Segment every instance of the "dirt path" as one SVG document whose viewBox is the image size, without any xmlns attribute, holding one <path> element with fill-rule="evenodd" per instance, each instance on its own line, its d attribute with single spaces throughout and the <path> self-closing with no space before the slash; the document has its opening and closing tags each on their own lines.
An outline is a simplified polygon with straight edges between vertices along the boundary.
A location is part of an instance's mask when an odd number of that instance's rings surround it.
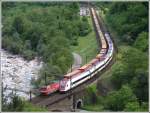
<svg viewBox="0 0 150 113">
<path fill-rule="evenodd" d="M 80 67 L 82 63 L 82 59 L 80 55 L 76 53 L 72 52 L 74 53 L 72 53 L 74 58 L 74 62 L 72 66 L 72 70 L 74 70 Z M 68 73 L 71 72 L 71 69 L 69 69 Z"/>
</svg>

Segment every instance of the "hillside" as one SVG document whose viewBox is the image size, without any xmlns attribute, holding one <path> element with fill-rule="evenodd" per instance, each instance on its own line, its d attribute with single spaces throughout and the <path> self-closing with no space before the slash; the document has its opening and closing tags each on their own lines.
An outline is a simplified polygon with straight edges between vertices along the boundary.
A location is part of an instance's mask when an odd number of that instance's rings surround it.
<svg viewBox="0 0 150 113">
<path fill-rule="evenodd" d="M 117 45 L 118 49 L 118 53 L 116 57 L 116 61 L 112 68 L 102 75 L 100 80 L 96 86 L 92 86 L 87 89 L 87 95 L 85 101 L 86 105 L 82 108 L 91 111 L 148 111 L 148 54 L 148 2 L 99 2 L 94 3 L 99 11 L 105 23 Z M 105 89 L 105 94 L 104 92 Z"/>
</svg>

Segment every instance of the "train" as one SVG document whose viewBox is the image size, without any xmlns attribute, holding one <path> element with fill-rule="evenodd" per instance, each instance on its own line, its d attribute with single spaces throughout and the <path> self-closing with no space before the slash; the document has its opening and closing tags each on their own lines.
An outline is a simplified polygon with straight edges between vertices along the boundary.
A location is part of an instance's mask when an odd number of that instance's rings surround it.
<svg viewBox="0 0 150 113">
<path fill-rule="evenodd" d="M 42 88 L 40 91 L 42 94 L 47 95 L 48 95 L 54 92 L 58 91 L 62 93 L 62 92 L 66 92 L 74 88 L 91 78 L 97 73 L 106 67 L 112 59 L 113 55 L 114 47 L 113 43 L 108 32 L 102 32 L 100 25 L 99 25 L 96 13 L 98 13 L 93 9 L 95 8 L 90 8 L 90 10 L 92 17 L 93 20 L 96 28 L 96 31 L 101 43 L 101 47 L 100 51 L 97 55 L 96 57 L 86 64 L 79 68 L 65 75 L 64 75 L 63 79 L 56 83 L 57 85 L 57 87 L 53 88 L 52 87 L 53 84 L 48 85 L 44 90 Z"/>
<path fill-rule="evenodd" d="M 55 82 L 53 83 L 52 83 L 46 86 L 44 86 L 39 89 L 40 93 L 41 94 L 46 96 L 51 94 L 57 91 L 58 91 L 58 90 L 60 86 L 59 87 L 59 82 Z"/>
</svg>

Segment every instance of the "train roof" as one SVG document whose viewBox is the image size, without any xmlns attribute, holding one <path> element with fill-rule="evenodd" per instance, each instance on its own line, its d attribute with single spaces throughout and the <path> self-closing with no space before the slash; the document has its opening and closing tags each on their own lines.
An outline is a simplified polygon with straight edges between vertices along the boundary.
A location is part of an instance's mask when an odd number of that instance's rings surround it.
<svg viewBox="0 0 150 113">
<path fill-rule="evenodd" d="M 96 58 L 99 59 L 100 59 L 100 56 L 101 58 L 104 54 L 99 53 L 101 54 L 97 54 Z"/>
<path fill-rule="evenodd" d="M 106 57 L 104 56 L 100 58 L 100 61 L 104 60 Z"/>
<path fill-rule="evenodd" d="M 78 70 L 75 70 L 63 76 L 67 78 L 70 77 L 71 77 L 80 73 L 81 73 L 81 71 L 77 69 Z"/>
<path fill-rule="evenodd" d="M 96 59 L 91 60 L 89 63 L 93 65 L 97 63 L 99 60 L 95 58 Z"/>
<path fill-rule="evenodd" d="M 102 49 L 103 48 L 107 48 L 107 45 L 105 40 L 101 40 Z"/>
<path fill-rule="evenodd" d="M 100 53 L 106 53 L 107 49 L 106 48 L 102 48 L 100 51 Z"/>
<path fill-rule="evenodd" d="M 90 64 L 85 64 L 85 65 L 79 68 L 78 70 L 81 70 L 82 72 L 88 69 L 93 65 Z"/>
<path fill-rule="evenodd" d="M 53 83 L 46 86 L 42 86 L 40 89 L 40 91 L 43 91 L 49 89 L 49 90 L 52 89 L 50 90 L 55 89 L 57 89 L 59 86 L 59 82 L 55 82 L 57 83 Z"/>
</svg>

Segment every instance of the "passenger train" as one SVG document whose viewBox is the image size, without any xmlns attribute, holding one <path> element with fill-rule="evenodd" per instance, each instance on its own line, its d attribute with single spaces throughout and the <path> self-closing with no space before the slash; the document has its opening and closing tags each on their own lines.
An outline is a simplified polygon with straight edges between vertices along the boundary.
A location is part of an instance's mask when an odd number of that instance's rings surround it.
<svg viewBox="0 0 150 113">
<path fill-rule="evenodd" d="M 86 81 L 92 77 L 97 73 L 107 66 L 108 64 L 111 60 L 113 56 L 114 46 L 109 34 L 110 33 L 104 32 L 106 33 L 102 33 L 102 31 L 98 22 L 98 20 L 96 14 L 97 12 L 92 8 L 90 9 L 92 16 L 93 20 L 95 25 L 98 36 L 100 38 L 101 44 L 101 49 L 99 53 L 95 58 L 85 65 L 63 76 L 65 77 L 58 83 L 56 84 L 59 84 L 59 89 L 57 86 L 57 90 L 59 90 L 61 92 L 65 92 L 73 88 Z M 46 96 L 47 95 L 49 94 L 47 90 Z M 42 92 L 41 90 L 40 92 Z M 51 90 L 50 92 L 52 92 Z"/>
</svg>

